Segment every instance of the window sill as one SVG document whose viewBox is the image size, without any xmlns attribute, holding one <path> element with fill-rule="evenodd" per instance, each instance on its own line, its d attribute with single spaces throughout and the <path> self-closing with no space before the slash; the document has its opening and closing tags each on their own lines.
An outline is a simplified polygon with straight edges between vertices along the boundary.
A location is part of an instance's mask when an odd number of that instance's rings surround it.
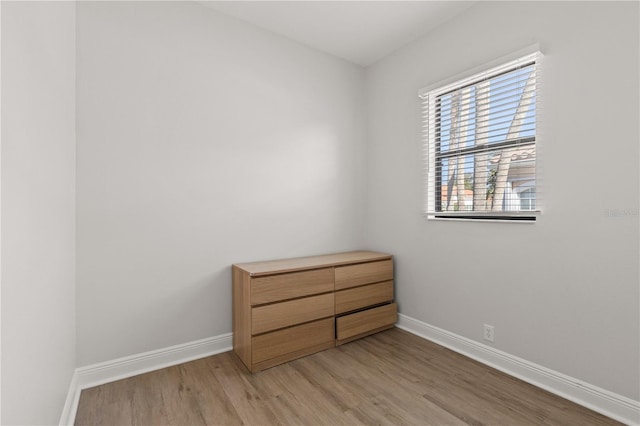
<svg viewBox="0 0 640 426">
<path fill-rule="evenodd" d="M 514 215 L 466 214 L 436 213 L 429 213 L 425 215 L 429 221 L 443 221 L 466 222 L 472 222 L 481 223 L 485 222 L 502 223 L 535 224 L 541 213 L 540 211 L 530 211 L 532 212 L 521 213 Z"/>
</svg>

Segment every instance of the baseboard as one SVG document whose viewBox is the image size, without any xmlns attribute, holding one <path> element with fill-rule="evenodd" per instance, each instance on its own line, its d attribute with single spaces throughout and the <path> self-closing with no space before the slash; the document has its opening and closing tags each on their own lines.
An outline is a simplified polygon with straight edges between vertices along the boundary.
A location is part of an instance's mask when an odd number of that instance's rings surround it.
<svg viewBox="0 0 640 426">
<path fill-rule="evenodd" d="M 175 365 L 232 350 L 232 332 L 222 335 L 134 355 L 83 367 L 77 368 L 73 376 L 66 403 L 60 421 L 60 425 L 73 425 L 74 423 L 81 391 L 88 388 Z"/>
<path fill-rule="evenodd" d="M 413 334 L 417 335 L 517 378 L 621 422 L 630 425 L 640 425 L 640 402 L 614 393 L 504 352 L 412 318 L 405 315 L 399 314 L 399 320 L 396 326 Z"/>
<path fill-rule="evenodd" d="M 74 423 L 78 405 L 80 397 L 81 390 L 78 384 L 78 377 L 77 372 L 74 371 L 69 388 L 67 396 L 60 420 L 60 426 L 73 425 Z"/>
</svg>

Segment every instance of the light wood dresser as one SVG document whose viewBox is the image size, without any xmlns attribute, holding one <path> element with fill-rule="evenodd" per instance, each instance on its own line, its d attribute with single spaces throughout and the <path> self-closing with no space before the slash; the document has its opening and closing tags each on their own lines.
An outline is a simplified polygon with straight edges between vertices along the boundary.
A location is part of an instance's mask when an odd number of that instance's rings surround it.
<svg viewBox="0 0 640 426">
<path fill-rule="evenodd" d="M 236 264 L 232 265 L 233 293 L 233 350 L 250 371 L 254 372 L 351 341 L 379 331 L 393 327 L 397 319 L 397 306 L 393 301 L 393 260 L 391 255 L 367 251 L 351 252 L 281 260 Z"/>
</svg>

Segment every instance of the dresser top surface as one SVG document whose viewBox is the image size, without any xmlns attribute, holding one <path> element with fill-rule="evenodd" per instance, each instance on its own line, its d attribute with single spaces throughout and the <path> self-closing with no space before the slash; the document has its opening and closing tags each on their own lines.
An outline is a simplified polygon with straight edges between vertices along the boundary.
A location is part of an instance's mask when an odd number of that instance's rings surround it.
<svg viewBox="0 0 640 426">
<path fill-rule="evenodd" d="M 256 276 L 290 272 L 334 266 L 345 265 L 373 261 L 383 260 L 393 258 L 390 254 L 368 251 L 354 251 L 350 252 L 314 256 L 266 261 L 255 262 L 234 264 L 234 266 L 247 272 L 252 276 Z"/>
</svg>

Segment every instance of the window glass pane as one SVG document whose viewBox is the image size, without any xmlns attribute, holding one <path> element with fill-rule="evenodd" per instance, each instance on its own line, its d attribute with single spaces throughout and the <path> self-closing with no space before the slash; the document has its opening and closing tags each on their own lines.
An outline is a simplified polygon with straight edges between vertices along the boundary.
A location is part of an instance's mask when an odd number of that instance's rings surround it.
<svg viewBox="0 0 640 426">
<path fill-rule="evenodd" d="M 514 70 L 468 87 L 461 88 L 437 97 L 438 118 L 436 124 L 436 133 L 440 144 L 439 148 L 443 152 L 453 149 L 472 147 L 478 142 L 498 143 L 517 138 L 531 137 L 535 135 L 536 120 L 535 113 L 535 105 L 534 64 Z M 487 112 L 478 118 L 479 109 Z"/>
<path fill-rule="evenodd" d="M 455 156 L 442 159 L 440 164 L 441 178 L 439 189 L 437 196 L 440 207 L 437 211 L 524 211 L 535 210 L 536 189 L 535 184 L 535 144 L 522 147 L 509 148 L 460 156 Z"/>
<path fill-rule="evenodd" d="M 426 193 L 428 212 L 483 212 L 495 217 L 498 212 L 534 211 L 538 202 L 536 192 L 536 79 L 538 54 L 533 54 L 515 61 L 421 95 L 426 102 L 422 104 L 426 109 L 424 127 L 426 136 L 428 188 Z M 460 214 L 456 216 L 473 217 L 473 215 Z"/>
<path fill-rule="evenodd" d="M 528 84 L 533 76 L 534 69 L 532 65 L 503 74 L 489 80 L 489 93 L 488 100 L 489 106 L 488 143 L 496 143 L 511 139 L 535 135 L 535 86 Z M 521 117 L 515 117 L 521 104 L 526 108 L 520 110 Z"/>
<path fill-rule="evenodd" d="M 523 147 L 509 148 L 493 152 L 488 161 L 487 196 L 486 210 L 495 211 L 512 211 L 535 210 L 535 144 Z M 523 197 L 532 201 L 521 203 Z"/>
<path fill-rule="evenodd" d="M 446 158 L 442 160 L 442 177 L 439 196 L 441 211 L 473 211 L 473 206 L 474 190 L 473 185 L 474 155 Z"/>
</svg>

